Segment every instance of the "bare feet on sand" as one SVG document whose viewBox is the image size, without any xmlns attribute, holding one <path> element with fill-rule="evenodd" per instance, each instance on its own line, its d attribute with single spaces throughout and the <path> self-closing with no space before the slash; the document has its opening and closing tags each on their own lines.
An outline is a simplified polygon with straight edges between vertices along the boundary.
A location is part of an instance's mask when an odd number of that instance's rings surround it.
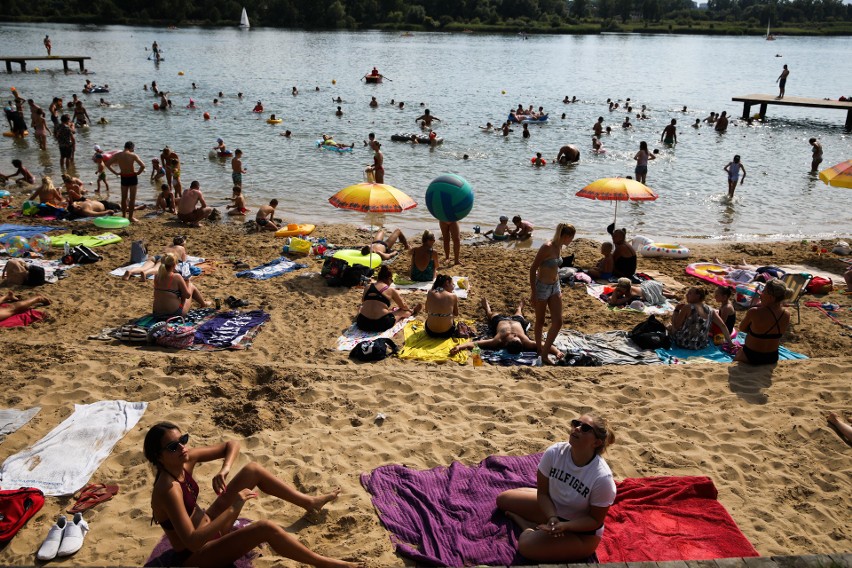
<svg viewBox="0 0 852 568">
<path fill-rule="evenodd" d="M 306 510 L 310 513 L 319 513 L 322 508 L 327 504 L 337 499 L 341 491 L 339 487 L 333 490 L 332 492 L 315 496 L 311 498 L 311 502 L 309 506 Z"/>
</svg>

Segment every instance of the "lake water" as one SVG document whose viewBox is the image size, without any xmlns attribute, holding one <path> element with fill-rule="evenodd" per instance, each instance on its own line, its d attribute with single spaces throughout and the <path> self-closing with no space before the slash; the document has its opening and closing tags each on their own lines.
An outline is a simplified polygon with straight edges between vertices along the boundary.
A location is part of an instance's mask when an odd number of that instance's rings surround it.
<svg viewBox="0 0 852 568">
<path fill-rule="evenodd" d="M 373 158 L 361 143 L 371 131 L 384 143 L 386 181 L 417 199 L 419 207 L 384 221 L 413 230 L 436 226 L 422 200 L 429 182 L 444 171 L 464 176 L 475 189 L 475 208 L 461 225 L 491 227 L 500 215 L 520 214 L 544 229 L 563 221 L 575 223 L 582 235 L 600 236 L 613 216 L 613 204 L 574 197 L 578 189 L 601 177 L 632 175 L 640 140 L 662 151 L 650 167 L 646 182 L 660 194 L 657 201 L 619 205 L 619 225 L 657 239 L 788 239 L 850 236 L 852 190 L 828 187 L 810 173 L 810 136 L 824 144 L 824 168 L 852 157 L 852 135 L 843 131 L 844 111 L 769 106 L 767 124 L 732 125 L 724 136 L 690 124 L 716 110 L 738 118 L 743 105 L 730 101 L 733 96 L 755 93 L 777 94 L 776 80 L 784 63 L 791 68 L 786 95 L 835 98 L 851 94 L 847 75 L 825 62 L 849 60 L 852 37 L 782 38 L 774 42 L 752 37 L 654 36 L 607 34 L 596 36 L 532 36 L 418 33 L 410 37 L 380 32 L 309 32 L 263 29 L 185 29 L 5 24 L 2 29 L 3 54 L 42 55 L 42 36 L 51 35 L 55 54 L 88 55 L 92 82 L 111 85 L 109 95 L 82 95 L 93 121 L 106 116 L 109 126 L 94 125 L 78 136 L 77 168 L 83 180 L 95 180 L 95 167 L 89 158 L 93 144 L 115 150 L 131 139 L 147 165 L 166 144 L 181 154 L 184 185 L 197 178 L 210 202 L 221 203 L 231 194 L 230 162 L 207 157 L 218 136 L 231 148 L 244 150 L 246 196 L 255 205 L 277 196 L 287 221 L 367 223 L 366 215 L 334 209 L 326 200 L 339 189 L 363 180 L 363 169 Z M 62 73 L 60 62 L 48 62 L 40 74 L 31 71 L 1 76 L 0 93 L 13 86 L 46 109 L 52 97 L 80 93 L 86 77 Z M 22 142 L 4 138 L 0 144 L 0 171 L 8 171 L 10 159 L 19 157 L 36 172 L 58 175 L 58 149 L 50 142 L 48 152 L 40 152 L 32 137 Z M 547 125 L 532 126 L 530 139 L 522 139 L 519 128 L 507 138 L 478 130 L 488 121 L 499 125 L 517 104 L 542 106 L 551 114 Z M 392 133 L 413 131 L 424 107 L 443 120 L 435 128 L 446 142 L 437 149 L 389 141 Z M 567 142 L 582 149 L 578 166 L 532 168 L 530 160 L 539 150 L 550 162 Z M 625 111 L 608 112 L 605 100 L 629 98 L 636 108 L 647 104 L 650 120 L 635 120 L 634 130 L 621 129 Z M 749 175 L 731 203 L 727 200 L 725 165 L 739 153 Z M 325 132 L 342 142 L 356 141 L 355 152 L 346 154 L 317 150 L 313 143 Z M 600 115 L 614 131 L 603 138 L 606 155 L 591 154 L 591 126 Z M 165 113 L 152 110 L 156 97 L 141 88 L 153 80 L 170 93 L 175 108 Z M 659 144 L 661 131 L 671 118 L 678 118 L 679 144 L 671 150 Z M 379 85 L 365 85 L 360 79 L 374 65 L 391 80 Z M 152 41 L 157 40 L 166 59 L 158 65 L 147 59 Z M 282 126 L 265 124 L 270 112 L 284 119 Z M 344 117 L 335 117 L 337 95 L 343 98 Z M 155 193 L 143 182 L 139 195 L 150 200 Z M 264 115 L 250 112 L 257 100 L 264 101 Z M 114 104 L 108 109 L 95 105 L 101 96 Z M 577 96 L 578 104 L 563 105 L 564 95 Z M 380 108 L 369 108 L 370 96 L 378 97 Z M 221 90 L 225 95 L 220 106 L 211 103 Z M 192 96 L 199 110 L 184 108 Z M 279 135 L 287 128 L 294 132 L 290 140 Z M 405 101 L 402 111 L 388 103 Z M 204 110 L 214 117 L 205 123 Z"/>
</svg>

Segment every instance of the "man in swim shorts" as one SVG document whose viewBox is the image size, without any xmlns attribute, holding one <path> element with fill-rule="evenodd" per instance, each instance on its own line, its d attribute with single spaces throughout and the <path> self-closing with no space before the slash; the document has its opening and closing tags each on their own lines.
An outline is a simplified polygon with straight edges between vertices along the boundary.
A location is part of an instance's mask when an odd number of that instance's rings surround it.
<svg viewBox="0 0 852 568">
<path fill-rule="evenodd" d="M 661 134 L 661 141 L 667 145 L 671 145 L 677 143 L 677 138 L 676 129 L 677 119 L 672 119 L 669 125 L 665 127 Z"/>
<path fill-rule="evenodd" d="M 525 304 L 522 298 L 515 313 L 511 316 L 492 312 L 487 299 L 483 297 L 481 304 L 485 312 L 491 338 L 482 340 L 469 341 L 453 347 L 450 351 L 451 356 L 463 350 L 472 350 L 475 346 L 482 349 L 495 350 L 505 349 L 511 354 L 517 354 L 523 351 L 530 351 L 535 352 L 537 348 L 536 344 L 526 333 L 531 324 L 523 316 L 523 311 Z M 561 358 L 561 353 L 555 346 L 551 346 L 551 354 Z"/>
<path fill-rule="evenodd" d="M 786 63 L 783 67 L 782 72 L 776 80 L 779 85 L 779 94 L 778 98 L 780 99 L 784 97 L 787 77 L 788 77 L 790 72 Z"/>
<path fill-rule="evenodd" d="M 189 189 L 182 194 L 179 200 L 177 211 L 177 215 L 180 221 L 194 227 L 199 227 L 201 220 L 209 218 L 213 210 L 213 208 L 207 206 L 200 189 L 200 183 L 197 181 L 192 181 Z"/>
<path fill-rule="evenodd" d="M 578 148 L 573 145 L 568 144 L 560 148 L 557 157 L 557 162 L 564 165 L 570 163 L 575 163 L 579 161 L 580 156 L 580 152 Z"/>
<path fill-rule="evenodd" d="M 233 185 L 236 186 L 242 187 L 242 174 L 246 172 L 246 168 L 243 168 L 241 159 L 242 157 L 242 152 L 239 148 L 234 151 L 234 156 L 231 163 L 232 169 L 232 177 Z"/>
<path fill-rule="evenodd" d="M 69 203 L 68 208 L 69 214 L 68 218 L 73 219 L 83 217 L 97 217 L 113 215 L 121 209 L 119 205 L 112 202 L 91 200 L 86 199 Z M 145 205 L 140 205 L 141 209 Z"/>
<path fill-rule="evenodd" d="M 76 144 L 76 140 L 74 132 L 71 126 L 71 119 L 69 115 L 63 114 L 60 119 L 60 124 L 55 128 L 54 133 L 60 153 L 60 167 L 63 171 L 70 168 L 74 161 L 74 155 Z"/>
<path fill-rule="evenodd" d="M 509 220 L 507 216 L 500 216 L 498 225 L 492 230 L 487 231 L 483 236 L 487 238 L 491 238 L 496 241 L 503 241 L 508 240 L 509 236 L 508 220 Z"/>
<path fill-rule="evenodd" d="M 271 199 L 268 205 L 264 205 L 259 208 L 257 212 L 255 221 L 261 230 L 270 231 L 277 231 L 279 227 L 277 225 L 274 221 L 275 208 L 278 206 L 278 199 Z"/>
<path fill-rule="evenodd" d="M 376 254 L 381 257 L 383 261 L 393 258 L 400 253 L 392 250 L 398 239 L 403 245 L 406 250 L 410 250 L 410 246 L 404 234 L 397 227 L 385 240 L 385 234 L 384 230 L 380 230 L 375 236 L 375 240 L 368 246 L 364 246 L 361 250 L 361 255 Z"/>
<path fill-rule="evenodd" d="M 421 122 L 425 123 L 425 126 L 431 128 L 432 121 L 436 121 L 440 122 L 442 120 L 432 115 L 431 114 L 429 109 L 425 109 L 424 114 L 419 117 L 415 119 L 415 122 Z"/>
<path fill-rule="evenodd" d="M 107 168 L 113 173 L 120 176 L 121 180 L 121 205 L 122 215 L 127 218 L 132 222 L 137 222 L 132 213 L 136 210 L 135 205 L 138 182 L 138 176 L 145 170 L 145 165 L 142 161 L 134 152 L 135 145 L 131 140 L 125 143 L 123 152 L 115 153 L 106 163 Z M 116 171 L 113 167 L 114 163 L 118 165 L 120 171 Z M 139 166 L 137 171 L 136 165 Z"/>
</svg>

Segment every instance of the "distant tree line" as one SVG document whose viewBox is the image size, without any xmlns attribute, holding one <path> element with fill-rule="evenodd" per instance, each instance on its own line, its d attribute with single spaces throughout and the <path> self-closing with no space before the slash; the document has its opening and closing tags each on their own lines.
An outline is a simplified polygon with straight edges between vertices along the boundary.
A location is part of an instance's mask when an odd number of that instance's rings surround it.
<svg viewBox="0 0 852 568">
<path fill-rule="evenodd" d="M 312 29 L 351 29 L 380 28 L 437 30 L 459 26 L 484 27 L 501 26 L 532 29 L 557 28 L 593 21 L 612 22 L 659 22 L 665 20 L 696 22 L 747 22 L 753 25 L 793 26 L 811 23 L 852 21 L 852 7 L 841 0 L 709 0 L 706 9 L 698 9 L 691 0 L 246 0 L 242 3 L 231 0 L 0 0 L 0 20 L 80 22 L 106 24 L 189 24 L 231 25 L 237 23 L 243 6 L 248 10 L 252 25 Z"/>
</svg>

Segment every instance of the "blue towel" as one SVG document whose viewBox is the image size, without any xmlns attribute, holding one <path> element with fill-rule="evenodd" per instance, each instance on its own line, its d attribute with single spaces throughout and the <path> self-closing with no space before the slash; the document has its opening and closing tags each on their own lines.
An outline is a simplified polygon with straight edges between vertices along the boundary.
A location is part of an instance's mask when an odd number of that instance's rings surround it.
<svg viewBox="0 0 852 568">
<path fill-rule="evenodd" d="M 264 280 L 279 276 L 292 271 L 307 267 L 303 264 L 298 264 L 285 257 L 281 257 L 258 267 L 236 273 L 236 277 L 260 280 Z"/>
<path fill-rule="evenodd" d="M 662 362 L 669 364 L 673 363 L 675 358 L 681 360 L 696 357 L 701 357 L 714 362 L 729 363 L 733 361 L 733 356 L 723 351 L 711 342 L 708 346 L 700 350 L 689 350 L 673 346 L 668 349 L 657 349 L 656 352 Z M 804 355 L 790 350 L 783 346 L 779 346 L 779 360 L 794 360 L 807 359 L 808 357 Z M 741 344 L 744 344 L 746 335 L 745 333 L 741 332 L 736 336 L 736 341 Z"/>
<path fill-rule="evenodd" d="M 4 243 L 13 236 L 20 236 L 29 239 L 33 236 L 51 231 L 57 230 L 61 227 L 29 225 L 7 224 L 2 224 L 0 227 L 0 243 Z"/>
</svg>

